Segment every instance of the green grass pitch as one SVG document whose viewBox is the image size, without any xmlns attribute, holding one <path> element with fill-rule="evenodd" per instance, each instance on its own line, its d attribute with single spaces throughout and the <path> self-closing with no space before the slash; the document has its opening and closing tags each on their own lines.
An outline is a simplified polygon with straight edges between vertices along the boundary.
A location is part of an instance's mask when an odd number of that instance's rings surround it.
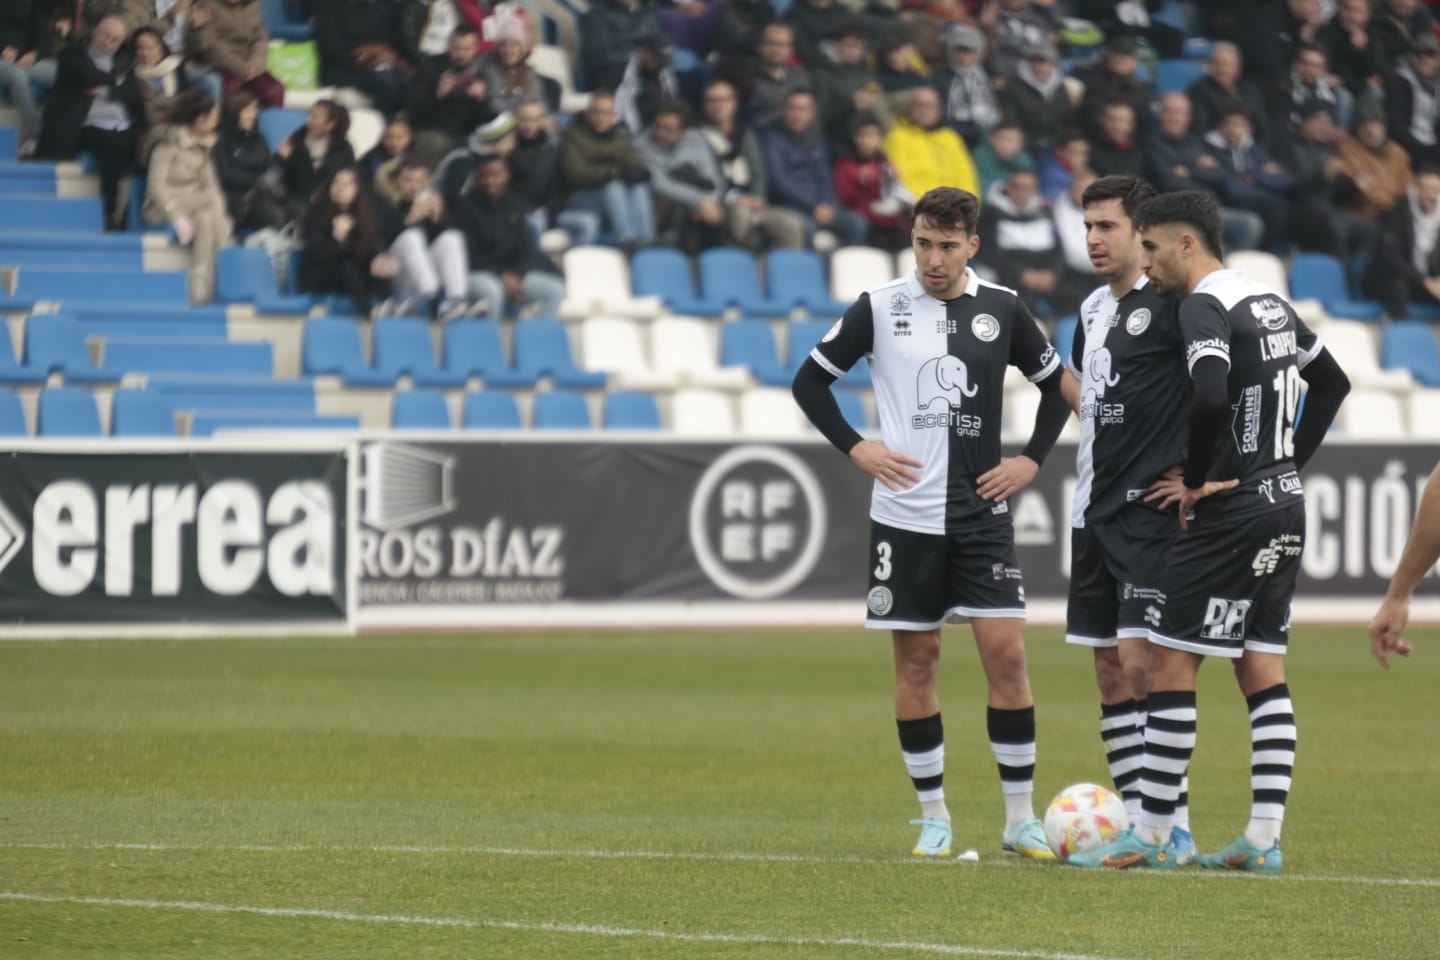
<svg viewBox="0 0 1440 960">
<path fill-rule="evenodd" d="M 912 861 L 914 800 L 898 752 L 891 709 L 889 640 L 862 632 L 549 634 L 222 641 L 7 642 L 0 645 L 0 958 L 721 958 L 995 957 L 1136 960 L 1140 958 L 1433 958 L 1440 954 L 1440 751 L 1436 747 L 1440 629 L 1413 630 L 1419 653 L 1385 674 L 1371 660 L 1360 628 L 1297 628 L 1289 667 L 1300 726 L 1300 757 L 1285 836 L 1286 874 L 1274 879 L 1200 872 L 1095 874 L 1000 853 L 1001 800 L 984 730 L 984 687 L 967 629 L 947 630 L 941 685 L 947 728 L 947 791 L 960 846 L 979 849 L 979 864 Z M 1040 734 L 1037 804 L 1071 781 L 1106 782 L 1089 652 L 1064 646 L 1055 628 L 1028 632 Z M 1227 665 L 1211 662 L 1202 673 L 1199 746 L 1192 769 L 1193 823 L 1201 850 L 1216 848 L 1242 830 L 1248 813 L 1248 724 Z"/>
</svg>

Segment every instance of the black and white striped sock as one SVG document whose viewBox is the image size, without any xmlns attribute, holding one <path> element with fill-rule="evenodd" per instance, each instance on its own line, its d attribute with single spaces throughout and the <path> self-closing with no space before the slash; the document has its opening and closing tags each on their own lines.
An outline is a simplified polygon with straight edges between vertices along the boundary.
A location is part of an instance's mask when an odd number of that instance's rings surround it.
<svg viewBox="0 0 1440 960">
<path fill-rule="evenodd" d="M 1125 802 L 1126 808 L 1132 820 L 1138 815 L 1140 800 L 1140 777 L 1144 753 L 1143 727 L 1138 722 L 1137 703 L 1133 699 L 1115 704 L 1101 704 L 1100 728 L 1110 772 L 1117 791 Z"/>
<path fill-rule="evenodd" d="M 1002 791 L 1005 799 L 1007 828 L 1033 817 L 1033 782 L 1036 759 L 1035 716 L 1032 706 L 1018 709 L 987 708 L 987 730 L 998 768 Z"/>
<path fill-rule="evenodd" d="M 930 717 L 896 721 L 903 757 L 925 817 L 934 817 L 948 821 L 950 817 L 944 801 L 943 777 L 944 761 L 943 725 L 941 716 L 938 712 Z"/>
<path fill-rule="evenodd" d="M 1195 748 L 1197 724 L 1196 691 L 1152 691 L 1148 698 L 1148 712 L 1144 735 L 1144 765 L 1141 784 L 1142 808 L 1137 827 L 1137 835 L 1147 843 L 1160 844 L 1168 839 L 1182 793 L 1189 762 Z"/>
<path fill-rule="evenodd" d="M 1252 752 L 1251 761 L 1252 805 L 1250 822 L 1245 832 L 1247 839 L 1259 849 L 1268 849 L 1278 842 L 1292 780 L 1297 741 L 1297 731 L 1293 706 L 1287 684 L 1280 683 L 1247 697 L 1251 723 Z"/>
</svg>

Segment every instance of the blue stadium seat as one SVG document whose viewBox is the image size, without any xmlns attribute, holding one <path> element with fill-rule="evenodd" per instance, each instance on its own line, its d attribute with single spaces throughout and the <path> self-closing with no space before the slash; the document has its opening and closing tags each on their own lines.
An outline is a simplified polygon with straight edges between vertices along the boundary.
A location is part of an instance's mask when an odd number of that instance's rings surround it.
<svg viewBox="0 0 1440 960">
<path fill-rule="evenodd" d="M 0 127 L 0 157 L 10 160 L 16 158 L 18 150 L 18 130 L 14 127 Z"/>
<path fill-rule="evenodd" d="M 18 396 L 13 390 L 5 389 L 0 389 L 0 437 L 23 438 L 29 435 L 22 405 Z"/>
<path fill-rule="evenodd" d="M 343 415 L 281 415 L 259 412 L 234 411 L 197 413 L 191 421 L 190 436 L 202 438 L 212 437 L 217 431 L 230 431 L 237 430 L 266 432 L 292 430 L 354 431 L 360 428 L 359 416 Z"/>
<path fill-rule="evenodd" d="M 592 426 L 588 405 L 581 394 L 564 390 L 540 393 L 534 397 L 533 424 L 534 429 L 587 430 Z"/>
<path fill-rule="evenodd" d="M 93 325 L 125 324 L 157 325 L 174 322 L 176 329 L 198 329 L 204 326 L 217 332 L 213 335 L 224 337 L 228 329 L 227 308 L 223 306 L 192 306 L 184 303 L 163 305 L 153 304 L 138 305 L 122 303 L 69 303 L 61 313 L 89 328 Z"/>
<path fill-rule="evenodd" d="M 103 225 L 103 213 L 100 198 L 8 198 L 4 201 L 5 215 L 2 226 L 7 231 L 30 231 L 99 233 Z"/>
<path fill-rule="evenodd" d="M 170 398 L 161 392 L 148 389 L 127 389 L 115 391 L 112 403 L 111 435 L 115 437 L 177 437 L 178 433 L 174 417 L 174 410 Z"/>
<path fill-rule="evenodd" d="M 787 369 L 791 378 L 816 346 L 834 325 L 834 320 L 800 320 L 788 325 Z M 868 360 L 863 357 L 834 385 L 846 389 L 869 389 L 872 385 L 870 376 Z"/>
<path fill-rule="evenodd" d="M 0 265 L 45 270 L 61 270 L 73 268 L 78 256 L 77 251 L 50 247 L 24 248 L 0 247 Z M 143 270 L 143 252 L 137 248 L 133 250 L 88 250 L 83 253 L 84 261 L 87 269 L 112 272 L 138 272 Z M 0 204 L 7 202 L 0 199 Z"/>
<path fill-rule="evenodd" d="M 1193 82 L 1205 75 L 1205 65 L 1194 60 L 1186 59 L 1167 59 L 1159 61 L 1156 67 L 1155 78 L 1156 94 L 1161 95 L 1171 92 L 1185 92 Z"/>
<path fill-rule="evenodd" d="M 197 378 L 153 376 L 148 379 L 148 389 L 165 395 L 175 412 L 241 410 L 252 412 L 286 413 L 291 415 L 316 413 L 315 386 L 308 378 L 277 378 L 217 377 Z"/>
<path fill-rule="evenodd" d="M 167 303 L 184 306 L 188 303 L 187 274 L 183 271 L 96 271 L 88 269 L 26 269 L 19 270 L 16 297 L 34 300 L 73 301 L 107 303 Z"/>
<path fill-rule="evenodd" d="M 509 393 L 497 391 L 477 391 L 465 395 L 463 407 L 463 427 L 470 429 L 523 429 L 520 413 L 515 397 Z"/>
<path fill-rule="evenodd" d="M 240 342 L 201 340 L 107 339 L 103 342 L 105 368 L 132 373 L 202 376 L 210 375 L 231 376 L 272 376 L 274 371 L 273 348 L 270 342 Z"/>
<path fill-rule="evenodd" d="M 442 370 L 436 361 L 430 328 L 426 322 L 415 318 L 397 317 L 381 320 L 373 326 L 374 367 L 393 382 L 403 375 L 409 375 L 416 385 L 422 387 L 463 387 L 469 378 L 467 373 Z"/>
<path fill-rule="evenodd" d="M 392 405 L 391 426 L 396 429 L 423 430 L 448 430 L 452 426 L 449 409 L 443 394 L 427 390 L 399 391 L 394 395 Z"/>
<path fill-rule="evenodd" d="M 1071 353 L 1079 318 L 1073 314 L 1056 319 L 1051 342 L 1057 352 L 1062 364 L 1069 364 L 1071 357 Z"/>
<path fill-rule="evenodd" d="M 1329 315 L 1342 319 L 1363 320 L 1379 320 L 1384 310 L 1378 301 L 1351 299 L 1344 269 L 1339 260 L 1332 256 L 1318 253 L 1299 253 L 1292 257 L 1290 263 L 1290 289 L 1293 300 L 1315 299 L 1320 301 Z"/>
<path fill-rule="evenodd" d="M 146 242 L 144 237 L 121 233 L 99 233 L 55 231 L 42 228 L 12 228 L 8 221 L 0 222 L 0 251 L 54 250 L 67 254 L 86 252 L 114 253 L 119 252 L 132 253 L 142 258 Z"/>
<path fill-rule="evenodd" d="M 307 375 L 336 375 L 348 386 L 394 386 L 394 377 L 373 369 L 366 363 L 359 328 L 355 321 L 343 318 L 319 317 L 306 320 L 302 335 L 302 372 Z"/>
<path fill-rule="evenodd" d="M 488 387 L 534 387 L 537 377 L 514 370 L 507 362 L 497 325 L 493 320 L 475 319 L 464 319 L 447 324 L 443 336 L 444 371 L 465 377 L 480 376 Z"/>
<path fill-rule="evenodd" d="M 271 258 L 264 251 L 236 245 L 220 250 L 216 259 L 215 298 L 218 303 L 252 303 L 259 314 L 308 314 L 310 307 L 310 297 L 280 294 Z"/>
<path fill-rule="evenodd" d="M 632 288 L 636 296 L 658 296 L 670 311 L 678 314 L 708 317 L 717 317 L 724 313 L 724 303 L 696 294 L 690 264 L 685 254 L 674 248 L 657 248 L 639 250 L 633 257 L 631 263 Z"/>
<path fill-rule="evenodd" d="M 549 376 L 556 387 L 567 389 L 590 389 L 604 387 L 608 379 L 606 374 L 579 370 L 575 365 L 566 328 L 556 321 L 544 319 L 532 319 L 517 323 L 514 332 L 514 366 L 517 371 L 536 377 Z"/>
<path fill-rule="evenodd" d="M 804 307 L 810 314 L 837 317 L 845 312 L 849 305 L 831 299 L 824 267 L 818 255 L 809 250 L 780 249 L 772 251 L 766 255 L 766 270 L 770 297 L 773 301 L 792 307 Z"/>
<path fill-rule="evenodd" d="M 745 366 L 758 383 L 770 386 L 788 386 L 793 379 L 793 372 L 781 364 L 774 336 L 769 322 L 757 320 L 744 320 L 724 323 L 720 330 L 720 365 L 725 366 Z"/>
<path fill-rule="evenodd" d="M 43 384 L 48 378 L 49 373 L 47 369 L 24 366 L 18 363 L 13 351 L 13 344 L 7 330 L 0 328 L 0 383 L 23 384 Z"/>
<path fill-rule="evenodd" d="M 117 382 L 121 379 L 121 371 L 99 367 L 90 358 L 84 327 L 68 317 L 58 316 L 43 320 L 32 316 L 25 326 L 25 367 L 48 373 L 62 372 L 67 383 L 74 382 L 102 383 Z"/>
<path fill-rule="evenodd" d="M 637 391 L 618 391 L 605 395 L 604 402 L 602 424 L 607 429 L 625 429 L 658 430 L 662 426 L 659 410 L 654 395 Z"/>
<path fill-rule="evenodd" d="M 846 391 L 834 394 L 845 420 L 859 432 L 868 429 L 870 425 L 863 400 L 857 393 Z"/>
<path fill-rule="evenodd" d="M 1440 352 L 1434 330 L 1428 325 L 1417 321 L 1407 320 L 1390 323 L 1383 331 L 1381 343 L 1381 363 L 1384 368 L 1408 368 L 1417 381 L 1427 387 L 1440 387 Z"/>
<path fill-rule="evenodd" d="M 266 140 L 273 153 L 284 139 L 307 122 L 308 111 L 298 109 L 268 108 L 261 111 L 258 122 L 259 130 Z"/>
<path fill-rule="evenodd" d="M 73 387 L 48 388 L 39 393 L 36 436 L 45 437 L 94 438 L 104 437 L 104 433 L 94 398 L 88 390 Z"/>
<path fill-rule="evenodd" d="M 755 316 L 776 317 L 789 316 L 790 306 L 762 295 L 754 254 L 747 251 L 733 248 L 713 248 L 703 252 L 699 257 L 700 285 L 703 296 L 710 301 L 739 308 L 744 313 Z"/>
<path fill-rule="evenodd" d="M 272 39 L 301 42 L 310 40 L 312 36 L 311 25 L 307 22 L 294 21 L 289 18 L 284 0 L 261 0 L 262 18 Z"/>
</svg>

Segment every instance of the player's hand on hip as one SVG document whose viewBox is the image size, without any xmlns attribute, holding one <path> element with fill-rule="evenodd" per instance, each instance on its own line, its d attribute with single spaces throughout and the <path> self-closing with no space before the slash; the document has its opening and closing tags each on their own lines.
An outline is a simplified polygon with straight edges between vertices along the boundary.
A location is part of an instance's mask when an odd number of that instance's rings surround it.
<svg viewBox="0 0 1440 960">
<path fill-rule="evenodd" d="M 1034 478 L 1040 466 L 1029 457 L 1023 455 L 1013 458 L 1002 458 L 1001 463 L 977 478 L 977 493 L 982 499 L 1002 502 L 1028 485 Z"/>
<path fill-rule="evenodd" d="M 918 469 L 922 467 L 921 462 L 913 457 L 890 450 L 881 443 L 870 441 L 861 441 L 851 448 L 848 455 L 860 469 L 883 483 L 894 492 L 913 487 L 919 480 Z"/>
<path fill-rule="evenodd" d="M 1238 478 L 1225 481 L 1208 481 L 1199 488 L 1192 488 L 1184 487 L 1179 502 L 1179 515 L 1180 525 L 1183 530 L 1188 530 L 1188 524 L 1192 509 L 1200 500 L 1219 492 L 1236 487 L 1238 483 Z"/>
<path fill-rule="evenodd" d="M 1151 503 L 1157 503 L 1157 509 L 1164 510 L 1179 500 L 1184 491 L 1183 476 L 1183 468 L 1178 465 L 1169 469 L 1150 485 L 1144 498 L 1144 502 Z"/>
<path fill-rule="evenodd" d="M 1411 645 L 1403 641 L 1403 632 L 1408 622 L 1409 598 L 1387 596 L 1369 626 L 1372 654 L 1384 669 L 1389 669 L 1391 655 L 1396 654 L 1408 657 L 1412 650 Z"/>
</svg>

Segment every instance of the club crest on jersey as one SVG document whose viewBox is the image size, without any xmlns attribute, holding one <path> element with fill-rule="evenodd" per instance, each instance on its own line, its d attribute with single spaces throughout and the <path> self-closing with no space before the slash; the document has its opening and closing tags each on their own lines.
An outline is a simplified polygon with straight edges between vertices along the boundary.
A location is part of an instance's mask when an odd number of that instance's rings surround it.
<svg viewBox="0 0 1440 960">
<path fill-rule="evenodd" d="M 972 332 L 976 338 L 984 342 L 993 342 L 999 336 L 1000 326 L 996 318 L 988 314 L 978 314 L 971 321 Z"/>
<path fill-rule="evenodd" d="M 1284 328 L 1288 320 L 1288 314 L 1283 304 L 1275 298 L 1267 297 L 1251 303 L 1250 310 L 1258 326 L 1266 330 L 1275 331 Z"/>
<path fill-rule="evenodd" d="M 890 300 L 889 307 L 890 313 L 895 316 L 910 316 L 912 301 L 903 290 L 894 293 Z"/>
<path fill-rule="evenodd" d="M 1151 311 L 1147 308 L 1140 308 L 1130 313 L 1125 322 L 1126 331 L 1133 336 L 1137 336 L 1145 332 L 1151 322 Z"/>
<path fill-rule="evenodd" d="M 885 616 L 893 609 L 893 595 L 889 588 L 882 586 L 876 586 L 869 593 L 867 599 L 868 609 L 877 616 Z"/>
</svg>

